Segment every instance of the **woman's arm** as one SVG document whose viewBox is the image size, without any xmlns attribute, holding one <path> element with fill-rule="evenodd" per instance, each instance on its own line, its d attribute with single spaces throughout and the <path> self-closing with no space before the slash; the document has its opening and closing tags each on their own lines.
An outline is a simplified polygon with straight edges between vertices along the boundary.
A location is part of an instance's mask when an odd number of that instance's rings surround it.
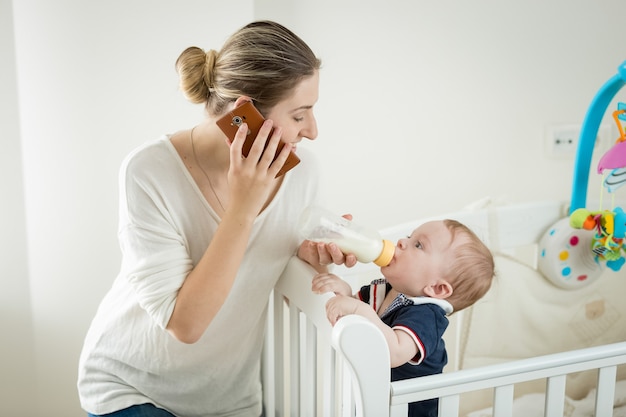
<svg viewBox="0 0 626 417">
<path fill-rule="evenodd" d="M 246 135 L 246 128 L 240 128 L 230 148 L 229 189 L 229 204 L 215 233 L 203 256 L 186 278 L 178 293 L 175 306 L 166 329 L 179 340 L 185 343 L 196 343 L 222 307 L 232 287 L 246 250 L 254 221 L 269 197 L 275 185 L 275 176 L 285 161 L 291 149 L 289 144 L 285 145 L 276 161 L 271 162 L 281 135 L 281 128 L 276 128 L 271 138 L 267 141 L 268 145 L 264 153 L 265 140 L 272 126 L 271 121 L 267 121 L 263 126 L 246 159 L 242 157 L 241 148 Z"/>
</svg>

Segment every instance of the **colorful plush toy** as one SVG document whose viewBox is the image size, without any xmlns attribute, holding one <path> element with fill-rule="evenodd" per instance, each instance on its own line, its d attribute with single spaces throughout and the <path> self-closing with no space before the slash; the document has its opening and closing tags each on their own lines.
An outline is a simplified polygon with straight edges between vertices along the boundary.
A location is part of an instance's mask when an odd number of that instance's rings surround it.
<svg viewBox="0 0 626 417">
<path fill-rule="evenodd" d="M 570 227 L 578 229 L 594 230 L 595 234 L 592 240 L 592 250 L 596 258 L 596 262 L 602 260 L 606 261 L 606 266 L 615 271 L 619 271 L 626 261 L 623 254 L 626 253 L 626 214 L 620 206 L 611 211 L 606 210 L 602 211 L 592 212 L 582 208 L 575 210 L 570 216 Z"/>
</svg>

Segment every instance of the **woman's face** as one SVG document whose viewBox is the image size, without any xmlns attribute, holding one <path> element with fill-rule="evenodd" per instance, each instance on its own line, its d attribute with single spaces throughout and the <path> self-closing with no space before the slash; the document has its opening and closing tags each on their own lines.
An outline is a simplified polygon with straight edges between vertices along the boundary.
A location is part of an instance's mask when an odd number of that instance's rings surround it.
<svg viewBox="0 0 626 417">
<path fill-rule="evenodd" d="M 281 101 L 277 104 L 266 114 L 266 118 L 274 120 L 274 125 L 282 129 L 282 135 L 281 139 L 286 143 L 290 143 L 295 145 L 305 138 L 313 140 L 318 136 L 317 125 L 313 110 L 313 106 L 317 102 L 319 93 L 319 72 L 315 71 L 313 75 L 304 79 L 297 84 L 291 96 Z"/>
</svg>

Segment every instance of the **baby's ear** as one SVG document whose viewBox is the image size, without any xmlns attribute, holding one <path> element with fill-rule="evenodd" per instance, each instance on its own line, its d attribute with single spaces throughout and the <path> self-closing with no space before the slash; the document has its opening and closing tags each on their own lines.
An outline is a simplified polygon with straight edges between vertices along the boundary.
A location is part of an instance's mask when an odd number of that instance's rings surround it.
<svg viewBox="0 0 626 417">
<path fill-rule="evenodd" d="M 453 288 L 451 284 L 444 280 L 440 280 L 435 283 L 424 288 L 423 293 L 431 298 L 445 299 L 451 296 L 453 292 Z"/>
</svg>

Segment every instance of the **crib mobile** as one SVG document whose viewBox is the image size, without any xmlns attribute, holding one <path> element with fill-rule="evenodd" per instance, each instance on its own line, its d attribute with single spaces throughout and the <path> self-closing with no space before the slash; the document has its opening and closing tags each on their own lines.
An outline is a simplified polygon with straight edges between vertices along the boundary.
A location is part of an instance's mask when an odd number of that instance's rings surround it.
<svg viewBox="0 0 626 417">
<path fill-rule="evenodd" d="M 617 109 L 612 113 L 620 134 L 616 142 L 601 158 L 598 164 L 597 173 L 603 176 L 600 203 L 605 189 L 613 195 L 612 208 L 608 210 L 589 211 L 585 207 L 586 195 L 593 148 L 602 118 L 612 99 L 626 83 L 626 61 L 618 67 L 618 73 L 603 85 L 592 101 L 582 126 L 575 162 L 572 195 L 569 216 L 562 219 L 549 228 L 539 242 L 539 251 L 538 268 L 547 279 L 557 286 L 567 289 L 575 289 L 583 287 L 596 280 L 606 268 L 616 271 L 620 270 L 626 261 L 626 214 L 621 207 L 614 207 L 614 192 L 626 184 L 626 134 L 623 125 L 626 121 L 626 103 L 617 103 Z"/>
</svg>

